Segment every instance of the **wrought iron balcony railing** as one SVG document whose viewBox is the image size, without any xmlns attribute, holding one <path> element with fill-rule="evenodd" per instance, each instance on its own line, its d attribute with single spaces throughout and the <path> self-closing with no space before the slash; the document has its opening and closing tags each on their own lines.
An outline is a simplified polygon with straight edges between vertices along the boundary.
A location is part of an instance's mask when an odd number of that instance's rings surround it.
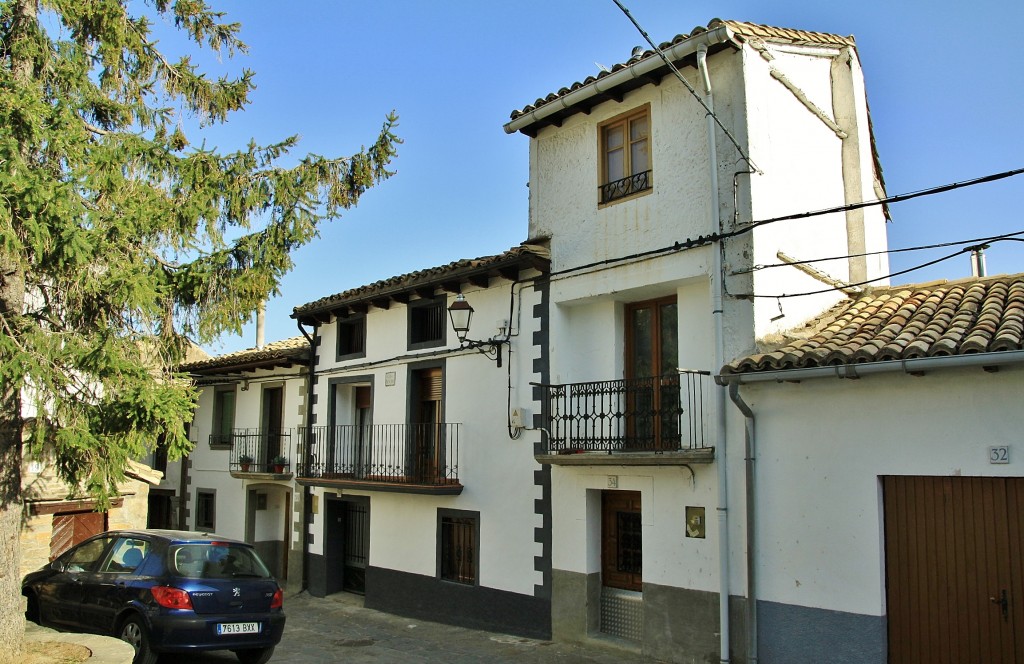
<svg viewBox="0 0 1024 664">
<path fill-rule="evenodd" d="M 583 452 L 601 452 L 606 453 L 641 452 L 658 453 L 708 449 L 704 411 L 705 392 L 710 395 L 711 377 L 708 371 L 689 371 L 657 377 L 557 385 L 542 385 L 547 395 L 547 454 L 567 454 Z"/>
<path fill-rule="evenodd" d="M 276 473 L 287 472 L 291 464 L 287 461 L 283 464 L 275 463 L 291 449 L 291 430 L 267 431 L 256 428 L 240 428 L 232 430 L 230 434 L 211 434 L 210 439 L 211 446 L 230 444 L 229 463 L 229 470 L 241 472 Z"/>
<path fill-rule="evenodd" d="M 647 170 L 626 177 L 599 185 L 600 203 L 606 203 L 649 189 L 653 186 L 653 170 Z"/>
<path fill-rule="evenodd" d="M 300 428 L 300 433 L 309 451 L 302 463 L 298 466 L 297 476 L 301 479 L 342 480 L 403 485 L 448 486 L 459 484 L 459 450 L 461 425 L 452 423 L 428 423 L 422 424 L 346 425 Z"/>
</svg>

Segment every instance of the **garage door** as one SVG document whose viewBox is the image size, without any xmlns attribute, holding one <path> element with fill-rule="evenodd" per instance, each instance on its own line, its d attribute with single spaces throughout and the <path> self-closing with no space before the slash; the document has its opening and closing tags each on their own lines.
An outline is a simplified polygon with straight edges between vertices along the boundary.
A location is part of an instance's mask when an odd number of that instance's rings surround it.
<svg viewBox="0 0 1024 664">
<path fill-rule="evenodd" d="M 910 477 L 883 477 L 884 498 L 889 661 L 895 663 L 1024 662 L 1024 526 L 1024 478 Z"/>
</svg>

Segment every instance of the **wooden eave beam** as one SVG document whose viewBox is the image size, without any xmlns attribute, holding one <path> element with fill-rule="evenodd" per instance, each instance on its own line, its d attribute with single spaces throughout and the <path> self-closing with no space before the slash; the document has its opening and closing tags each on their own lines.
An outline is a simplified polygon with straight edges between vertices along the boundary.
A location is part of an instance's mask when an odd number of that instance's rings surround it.
<svg viewBox="0 0 1024 664">
<path fill-rule="evenodd" d="M 373 306 L 383 310 L 389 310 L 391 302 L 391 298 L 387 297 L 375 298 L 377 299 L 372 300 L 372 304 Z"/>
<path fill-rule="evenodd" d="M 490 276 L 487 274 L 477 274 L 468 276 L 468 282 L 472 285 L 479 288 L 488 288 L 490 281 Z"/>
<path fill-rule="evenodd" d="M 443 290 L 449 293 L 456 294 L 460 293 L 462 289 L 461 286 L 461 282 L 457 280 L 450 281 L 442 282 L 441 286 Z"/>
<path fill-rule="evenodd" d="M 507 280 L 514 281 L 518 279 L 520 270 L 518 264 L 513 266 L 506 266 L 498 269 L 499 275 Z"/>
<path fill-rule="evenodd" d="M 435 296 L 435 287 L 431 285 L 432 286 L 423 286 L 417 287 L 413 289 L 416 295 L 422 299 L 433 299 Z"/>
</svg>

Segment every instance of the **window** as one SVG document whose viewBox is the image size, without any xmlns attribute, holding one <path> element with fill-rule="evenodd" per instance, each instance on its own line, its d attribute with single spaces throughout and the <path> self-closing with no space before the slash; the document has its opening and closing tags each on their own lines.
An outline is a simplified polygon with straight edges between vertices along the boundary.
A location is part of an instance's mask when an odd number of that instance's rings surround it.
<svg viewBox="0 0 1024 664">
<path fill-rule="evenodd" d="M 216 503 L 215 499 L 216 493 L 214 490 L 210 490 L 198 489 L 196 496 L 196 515 L 195 526 L 198 531 L 211 532 L 215 530 L 215 509 Z"/>
<path fill-rule="evenodd" d="M 100 570 L 101 573 L 117 573 L 134 572 L 139 568 L 149 549 L 149 542 L 142 539 L 121 537 L 117 539 L 110 554 Z"/>
<path fill-rule="evenodd" d="M 439 548 L 438 557 L 439 575 L 441 579 L 469 585 L 477 585 L 479 573 L 478 565 L 479 553 L 479 513 L 456 510 L 438 509 L 438 544 Z"/>
<path fill-rule="evenodd" d="M 601 172 L 599 192 L 599 202 L 604 204 L 648 190 L 653 186 L 653 174 L 650 153 L 650 109 L 646 107 L 641 110 L 616 118 L 600 127 L 601 155 Z"/>
<path fill-rule="evenodd" d="M 231 447 L 234 423 L 235 405 L 235 393 L 234 386 L 227 388 L 219 388 L 215 390 L 213 420 L 210 438 L 211 447 L 221 446 L 226 447 Z"/>
<path fill-rule="evenodd" d="M 447 325 L 445 298 L 423 299 L 412 302 L 408 305 L 409 317 L 409 350 L 439 346 L 444 344 Z"/>
<path fill-rule="evenodd" d="M 346 317 L 338 317 L 337 322 L 337 342 L 336 359 L 339 360 L 365 357 L 365 346 L 366 316 L 361 314 L 357 314 Z"/>
</svg>

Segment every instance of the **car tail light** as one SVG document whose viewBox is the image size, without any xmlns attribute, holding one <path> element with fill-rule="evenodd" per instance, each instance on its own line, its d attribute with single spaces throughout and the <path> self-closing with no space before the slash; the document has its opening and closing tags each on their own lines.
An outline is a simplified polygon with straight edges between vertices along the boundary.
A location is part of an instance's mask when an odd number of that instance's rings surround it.
<svg viewBox="0 0 1024 664">
<path fill-rule="evenodd" d="M 283 592 L 279 587 L 275 592 L 272 598 L 270 606 L 271 609 L 278 609 L 283 607 Z"/>
<path fill-rule="evenodd" d="M 183 590 L 178 588 L 163 586 L 156 586 L 151 588 L 151 593 L 158 604 L 163 607 L 173 609 L 193 609 L 192 603 L 189 594 Z"/>
</svg>

